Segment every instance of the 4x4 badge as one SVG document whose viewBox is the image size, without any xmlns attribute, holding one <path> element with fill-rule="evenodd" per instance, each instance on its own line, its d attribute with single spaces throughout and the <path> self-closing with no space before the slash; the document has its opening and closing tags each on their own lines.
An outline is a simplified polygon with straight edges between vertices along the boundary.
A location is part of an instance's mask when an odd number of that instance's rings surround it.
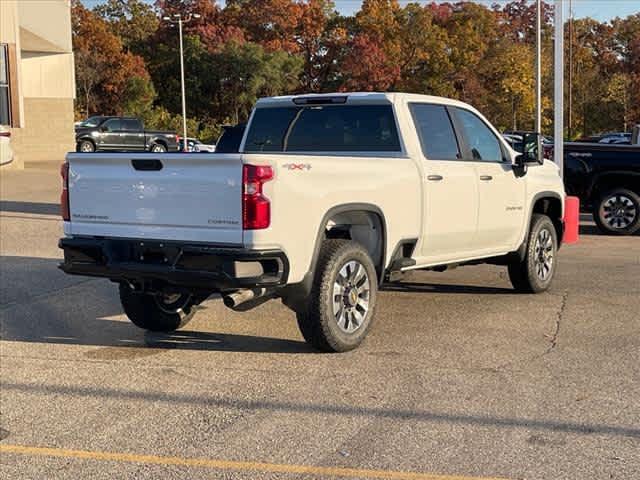
<svg viewBox="0 0 640 480">
<path fill-rule="evenodd" d="M 306 170 L 310 170 L 312 165 L 308 164 L 302 164 L 304 163 L 297 164 L 293 163 L 283 164 L 283 168 L 285 168 L 291 171 L 296 170 L 302 170 L 300 171 Z"/>
</svg>

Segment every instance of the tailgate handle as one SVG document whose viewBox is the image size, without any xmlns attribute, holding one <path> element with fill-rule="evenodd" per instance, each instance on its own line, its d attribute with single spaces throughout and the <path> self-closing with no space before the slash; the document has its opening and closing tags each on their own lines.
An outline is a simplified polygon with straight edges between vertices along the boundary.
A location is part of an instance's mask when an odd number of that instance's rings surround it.
<svg viewBox="0 0 640 480">
<path fill-rule="evenodd" d="M 134 169 L 142 171 L 157 171 L 162 170 L 163 166 L 162 162 L 157 159 L 132 159 L 131 162 Z"/>
</svg>

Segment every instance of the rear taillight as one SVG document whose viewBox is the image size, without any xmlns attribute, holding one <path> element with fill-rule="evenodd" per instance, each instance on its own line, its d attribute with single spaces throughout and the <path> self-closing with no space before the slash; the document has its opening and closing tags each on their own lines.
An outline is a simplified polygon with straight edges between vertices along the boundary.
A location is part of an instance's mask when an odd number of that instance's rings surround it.
<svg viewBox="0 0 640 480">
<path fill-rule="evenodd" d="M 60 202 L 61 206 L 61 215 L 64 221 L 69 221 L 70 219 L 69 195 L 68 188 L 69 164 L 66 162 L 61 165 L 60 171 L 62 178 L 62 190 Z"/>
<path fill-rule="evenodd" d="M 12 132 L 3 130 L 4 131 L 0 131 L 0 137 L 11 137 L 11 133 Z"/>
<path fill-rule="evenodd" d="M 270 223 L 270 202 L 263 194 L 263 184 L 273 178 L 273 171 L 271 166 L 243 165 L 243 197 L 242 201 L 243 217 L 243 229 L 250 230 L 264 229 L 269 227 Z"/>
</svg>

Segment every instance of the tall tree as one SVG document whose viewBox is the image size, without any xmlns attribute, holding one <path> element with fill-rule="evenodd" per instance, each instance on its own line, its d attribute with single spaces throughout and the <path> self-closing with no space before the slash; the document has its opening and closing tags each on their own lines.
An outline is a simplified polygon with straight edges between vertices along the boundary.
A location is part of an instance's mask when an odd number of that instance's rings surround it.
<svg viewBox="0 0 640 480">
<path fill-rule="evenodd" d="M 127 89 L 132 85 L 130 80 L 136 77 L 141 82 L 151 82 L 142 58 L 125 51 L 119 38 L 111 32 L 106 22 L 97 16 L 94 12 L 87 10 L 79 0 L 73 0 L 72 7 L 72 32 L 73 46 L 76 57 L 76 74 L 79 104 L 79 110 L 88 115 L 94 113 L 122 113 L 123 104 L 120 100 L 127 94 Z"/>
<path fill-rule="evenodd" d="M 156 32 L 159 24 L 158 16 L 150 4 L 141 0 L 107 0 L 106 2 L 95 7 L 94 12 L 108 24 L 111 30 L 122 42 L 124 47 L 129 51 L 140 54 L 146 41 Z"/>
<path fill-rule="evenodd" d="M 296 38 L 299 26 L 304 9 L 302 4 L 292 0 L 227 0 L 225 9 L 233 24 L 242 29 L 249 40 L 259 44 L 269 51 L 276 51 L 280 50 L 290 53 L 299 53 L 300 45 Z"/>
<path fill-rule="evenodd" d="M 253 105 L 260 96 L 282 95 L 294 91 L 299 85 L 299 78 L 302 71 L 303 62 L 301 57 L 290 55 L 283 51 L 268 52 L 260 45 L 253 43 L 239 44 L 235 42 L 228 42 L 221 51 L 212 57 L 212 67 L 217 83 L 214 103 L 219 110 L 216 114 L 221 118 L 226 115 L 226 119 L 234 123 L 246 121 Z"/>
<path fill-rule="evenodd" d="M 155 5 L 161 19 L 166 16 L 173 18 L 174 14 L 180 14 L 185 18 L 190 14 L 197 13 L 201 17 L 184 24 L 183 29 L 185 35 L 197 36 L 204 47 L 210 52 L 218 51 L 227 41 L 233 40 L 237 42 L 244 42 L 245 34 L 241 28 L 233 24 L 233 19 L 228 10 L 222 10 L 213 0 L 156 0 Z M 177 36 L 174 25 L 168 22 L 162 21 L 152 43 L 172 43 Z"/>
<path fill-rule="evenodd" d="M 335 10 L 333 0 L 309 0 L 308 2 L 299 4 L 302 10 L 296 36 L 298 41 L 300 53 L 304 59 L 304 67 L 300 86 L 306 91 L 320 91 L 330 85 L 330 79 L 334 78 L 337 73 L 336 68 L 340 60 L 344 55 L 347 44 L 347 30 L 344 24 L 345 18 L 339 16 Z"/>
<path fill-rule="evenodd" d="M 394 88 L 398 90 L 436 95 L 449 96 L 456 94 L 447 79 L 453 67 L 447 54 L 449 40 L 446 30 L 434 22 L 434 11 L 430 8 L 424 8 L 417 4 L 407 4 L 396 16 L 399 27 L 397 37 L 402 49 L 399 62 L 400 76 Z"/>
</svg>

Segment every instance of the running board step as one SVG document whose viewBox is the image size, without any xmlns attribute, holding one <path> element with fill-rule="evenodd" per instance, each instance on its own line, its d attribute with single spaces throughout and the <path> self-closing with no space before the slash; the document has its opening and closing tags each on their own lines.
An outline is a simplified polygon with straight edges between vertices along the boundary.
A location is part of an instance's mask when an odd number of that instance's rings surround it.
<svg viewBox="0 0 640 480">
<path fill-rule="evenodd" d="M 414 266 L 416 265 L 416 261 L 414 259 L 408 258 L 400 258 L 395 260 L 394 260 L 391 266 L 390 270 L 393 271 L 398 271 L 402 269 L 403 268 Z"/>
</svg>

